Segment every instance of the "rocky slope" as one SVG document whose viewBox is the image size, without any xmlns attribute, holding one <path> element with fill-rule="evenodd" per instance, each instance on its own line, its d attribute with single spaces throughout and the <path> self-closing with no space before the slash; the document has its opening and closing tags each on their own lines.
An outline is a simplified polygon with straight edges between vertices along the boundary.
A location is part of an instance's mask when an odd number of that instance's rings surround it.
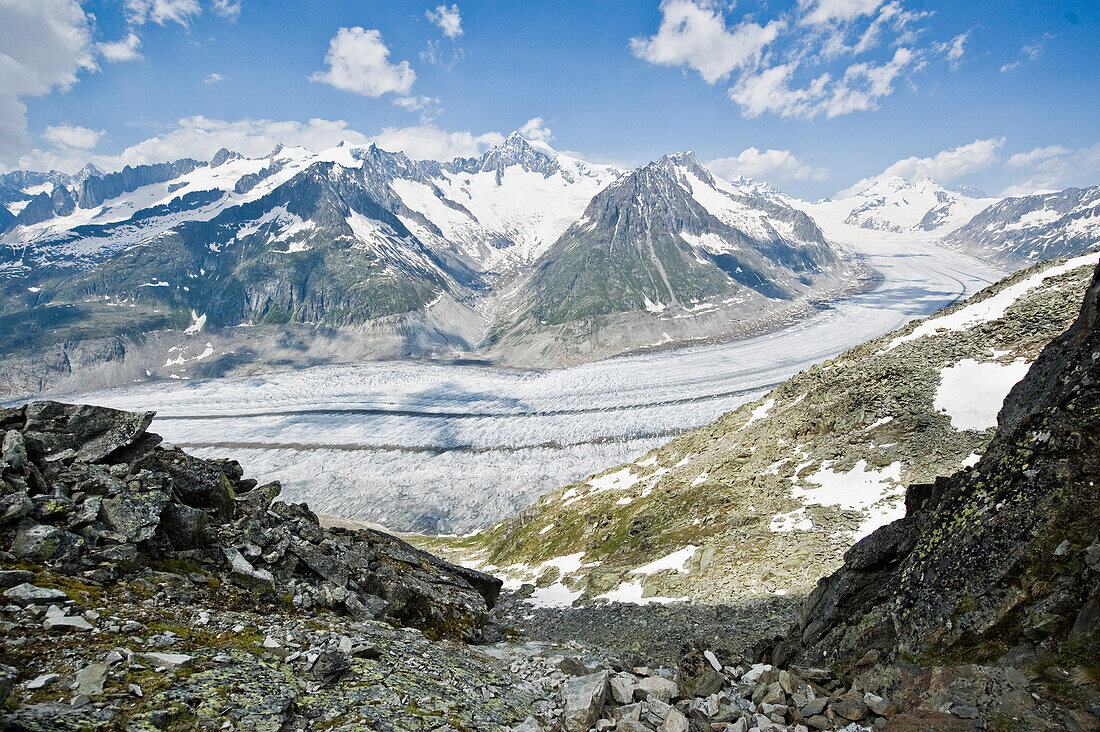
<svg viewBox="0 0 1100 732">
<path fill-rule="evenodd" d="M 1037 261 L 1063 256 L 1071 256 L 1100 247 L 1100 185 L 1084 189 L 1072 188 L 1060 192 L 1019 197 L 1007 198 L 988 207 L 945 238 L 946 243 L 1000 263 L 1016 267 Z"/>
<path fill-rule="evenodd" d="M 1088 256 L 1060 264 L 1049 263 L 1024 271 L 931 318 L 854 349 L 790 379 L 767 396 L 632 462 L 551 493 L 515 518 L 464 540 L 432 541 L 429 545 L 505 577 L 510 588 L 533 582 L 526 592 L 536 607 L 605 601 L 666 602 L 687 598 L 700 602 L 740 601 L 775 594 L 806 594 L 821 577 L 840 565 L 844 552 L 857 540 L 903 514 L 904 486 L 928 482 L 977 461 L 992 437 L 997 410 L 1012 384 L 1021 378 L 1042 348 L 1071 323 L 1097 258 Z"/>
</svg>

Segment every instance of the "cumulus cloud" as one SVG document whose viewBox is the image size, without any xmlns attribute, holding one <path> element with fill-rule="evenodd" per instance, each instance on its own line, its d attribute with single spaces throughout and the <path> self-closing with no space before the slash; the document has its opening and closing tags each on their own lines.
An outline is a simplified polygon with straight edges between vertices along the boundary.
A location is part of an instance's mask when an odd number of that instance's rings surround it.
<svg viewBox="0 0 1100 732">
<path fill-rule="evenodd" d="M 148 164 L 188 157 L 206 161 L 223 146 L 249 157 L 263 157 L 280 144 L 320 151 L 345 142 L 359 147 L 374 143 L 387 150 L 404 152 L 412 158 L 442 160 L 479 155 L 490 147 L 503 141 L 504 136 L 497 132 L 448 131 L 431 124 L 403 127 L 388 127 L 371 136 L 350 128 L 344 120 L 311 119 L 305 122 L 252 119 L 228 121 L 202 116 L 182 118 L 163 132 L 111 155 L 93 154 L 89 150 L 57 145 L 45 150 L 34 149 L 20 159 L 18 167 L 34 170 L 56 170 L 74 172 L 90 161 L 106 171 L 116 170 L 128 165 Z"/>
<path fill-rule="evenodd" d="M 898 161 L 889 166 L 880 175 L 864 179 L 837 194 L 841 198 L 851 195 L 875 180 L 888 177 L 899 177 L 912 181 L 929 178 L 941 184 L 948 184 L 970 174 L 985 170 L 995 165 L 1000 160 L 998 152 L 1004 142 L 1003 138 L 977 139 L 971 143 L 940 152 L 933 156 L 927 157 L 912 156 Z"/>
<path fill-rule="evenodd" d="M 528 120 L 518 131 L 520 135 L 529 140 L 538 141 L 548 144 L 555 138 L 550 129 L 545 124 L 543 118 L 539 117 L 535 117 Z"/>
<path fill-rule="evenodd" d="M 407 60 L 393 65 L 389 60 L 390 52 L 377 29 L 352 28 L 339 28 L 337 35 L 332 38 L 325 59 L 327 70 L 317 72 L 310 77 L 312 81 L 324 83 L 340 89 L 372 97 L 378 97 L 388 93 L 407 94 L 417 77 Z"/>
<path fill-rule="evenodd" d="M 203 80 L 205 84 L 210 85 L 216 84 L 224 80 L 224 76 L 220 74 L 215 72 L 210 74 Z"/>
<path fill-rule="evenodd" d="M 788 150 L 769 149 L 762 151 L 755 147 L 750 147 L 735 157 L 720 158 L 708 162 L 707 166 L 717 174 L 728 179 L 734 179 L 742 176 L 772 182 L 793 181 L 821 181 L 830 177 L 830 171 L 825 168 L 811 166 L 794 155 Z"/>
<path fill-rule="evenodd" d="M 93 149 L 105 134 L 104 130 L 95 130 L 76 125 L 63 124 L 54 126 L 48 126 L 42 136 L 47 142 L 56 147 L 83 149 Z"/>
<path fill-rule="evenodd" d="M 753 65 L 758 62 L 766 46 L 774 40 L 785 25 L 783 21 L 775 20 L 764 26 L 747 21 L 729 29 L 719 8 L 706 0 L 664 0 L 661 4 L 662 20 L 656 35 L 631 39 L 630 46 L 634 55 L 653 64 L 673 66 L 685 66 L 695 70 L 708 83 L 712 85 L 736 69 Z"/>
<path fill-rule="evenodd" d="M 631 40 L 632 54 L 652 64 L 675 66 L 695 71 L 710 85 L 728 79 L 727 96 L 750 118 L 766 114 L 795 118 L 833 117 L 875 109 L 897 89 L 899 81 L 910 78 L 935 58 L 945 58 L 953 68 L 962 62 L 969 36 L 967 32 L 943 43 L 918 44 L 923 29 L 917 22 L 932 15 L 930 11 L 905 9 L 902 0 L 799 0 L 795 8 L 781 12 L 770 20 L 745 14 L 737 24 L 726 17 L 734 5 L 713 0 L 663 0 L 660 5 L 661 20 L 656 34 Z"/>
<path fill-rule="evenodd" d="M 882 176 L 896 176 L 912 180 L 930 178 L 941 183 L 950 183 L 966 175 L 991 167 L 999 160 L 998 151 L 1004 142 L 1004 137 L 975 140 L 971 143 L 940 152 L 933 156 L 922 158 L 913 156 L 894 163 L 883 172 Z"/>
<path fill-rule="evenodd" d="M 201 14 L 201 9 L 198 0 L 123 0 L 129 22 L 136 25 L 153 22 L 159 25 L 165 25 L 172 22 L 187 26 L 192 18 Z"/>
<path fill-rule="evenodd" d="M 131 31 L 127 36 L 117 41 L 109 42 L 102 42 L 97 45 L 97 49 L 101 57 L 108 62 L 119 62 L 133 60 L 140 58 L 139 48 L 141 43 L 140 38 Z"/>
<path fill-rule="evenodd" d="M 1073 186 L 1090 186 L 1100 184 L 1100 142 L 1089 147 L 1073 150 L 1057 145 L 1036 148 L 1030 151 L 1013 155 L 1005 162 L 1005 168 L 1024 175 L 1005 189 L 1001 195 L 1014 196 L 1060 190 Z"/>
<path fill-rule="evenodd" d="M 66 90 L 76 82 L 80 71 L 96 69 L 92 36 L 92 22 L 75 0 L 4 0 L 3 19 L 5 30 L 0 35 L 0 164 L 13 163 L 27 148 L 26 125 L 26 107 L 20 98 L 44 95 L 54 90 Z"/>
<path fill-rule="evenodd" d="M 458 157 L 470 157 L 479 155 L 489 148 L 502 142 L 505 138 L 500 133 L 490 132 L 477 135 L 468 131 L 455 132 L 443 130 L 433 125 L 421 125 L 409 127 L 387 127 L 371 139 L 377 146 L 390 151 L 400 151 L 415 159 L 449 160 Z"/>
<path fill-rule="evenodd" d="M 430 10 L 426 11 L 426 17 L 434 24 L 438 27 L 445 36 L 451 39 L 455 39 L 462 35 L 464 31 L 461 26 L 461 15 L 457 4 L 453 4 L 449 7 L 445 5 L 439 5 L 434 11 Z"/>
</svg>

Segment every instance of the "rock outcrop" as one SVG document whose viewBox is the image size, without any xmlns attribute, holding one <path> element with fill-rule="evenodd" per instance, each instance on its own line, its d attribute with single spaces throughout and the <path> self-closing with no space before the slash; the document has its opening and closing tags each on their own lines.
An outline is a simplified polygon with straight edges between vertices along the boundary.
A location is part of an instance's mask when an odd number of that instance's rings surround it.
<svg viewBox="0 0 1100 732">
<path fill-rule="evenodd" d="M 246 478 L 236 461 L 206 461 L 161 444 L 159 436 L 147 432 L 153 413 L 135 414 L 97 407 L 38 402 L 0 411 L 2 446 L 0 490 L 0 559 L 32 563 L 101 587 L 130 578 L 144 569 L 177 562 L 188 562 L 259 598 L 278 599 L 304 611 L 319 609 L 419 628 L 429 637 L 479 641 L 502 583 L 493 577 L 444 562 L 396 538 L 373 530 L 323 529 L 307 506 L 275 502 L 281 486 Z"/>
<path fill-rule="evenodd" d="M 955 703 L 974 708 L 974 716 L 1024 715 L 1025 726 L 1040 722 L 1027 716 L 1033 706 L 1028 680 L 1066 685 L 1053 691 L 1063 695 L 1094 685 L 1100 648 L 1100 401 L 1100 271 L 1096 269 L 1077 322 L 1045 348 L 1025 378 L 1012 389 L 1000 413 L 998 431 L 978 464 L 932 483 L 909 486 L 906 517 L 881 528 L 849 550 L 839 571 L 822 580 L 807 600 L 797 627 L 761 655 L 771 660 L 833 665 L 871 679 L 900 696 L 919 687 L 922 700 L 954 689 Z"/>
</svg>

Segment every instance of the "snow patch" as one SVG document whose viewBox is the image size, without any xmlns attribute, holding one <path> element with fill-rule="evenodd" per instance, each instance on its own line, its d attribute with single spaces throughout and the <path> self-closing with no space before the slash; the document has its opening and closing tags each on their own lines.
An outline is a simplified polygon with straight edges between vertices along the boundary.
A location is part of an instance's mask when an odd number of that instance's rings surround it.
<svg viewBox="0 0 1100 732">
<path fill-rule="evenodd" d="M 1008 364 L 992 362 L 979 362 L 972 359 L 963 359 L 956 364 L 940 369 L 940 380 L 933 403 L 934 410 L 949 416 L 954 430 L 985 430 L 995 428 L 997 424 L 997 416 L 1011 388 L 1026 375 L 1031 364 L 1020 358 Z"/>
</svg>

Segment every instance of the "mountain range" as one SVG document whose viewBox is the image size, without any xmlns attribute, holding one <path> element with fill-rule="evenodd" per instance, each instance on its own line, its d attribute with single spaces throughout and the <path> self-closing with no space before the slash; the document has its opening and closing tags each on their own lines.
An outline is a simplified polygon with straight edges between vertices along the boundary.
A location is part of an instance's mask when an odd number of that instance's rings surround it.
<svg viewBox="0 0 1100 732">
<path fill-rule="evenodd" d="M 739 335 L 796 317 L 838 294 L 874 284 L 874 276 L 843 248 L 851 229 L 938 238 L 1005 267 L 1045 256 L 1078 253 L 1096 240 L 1090 221 L 1100 203 L 1097 189 L 998 201 L 947 190 L 929 180 L 877 179 L 843 200 L 806 203 L 752 180 L 723 181 L 689 152 L 666 156 L 634 170 L 591 164 L 515 134 L 481 156 L 442 163 L 344 144 L 320 153 L 282 147 L 254 160 L 223 149 L 207 162 L 185 159 L 105 173 L 90 165 L 74 175 L 20 171 L 0 176 L 0 331 L 8 344 L 0 390 L 26 394 L 62 384 L 76 388 L 149 378 L 213 376 L 267 368 L 384 357 L 478 358 L 521 366 L 575 363 L 648 347 Z M 1024 226 L 1041 247 L 1006 244 L 1006 234 Z M 219 340 L 219 356 L 210 357 L 210 338 Z"/>
</svg>

